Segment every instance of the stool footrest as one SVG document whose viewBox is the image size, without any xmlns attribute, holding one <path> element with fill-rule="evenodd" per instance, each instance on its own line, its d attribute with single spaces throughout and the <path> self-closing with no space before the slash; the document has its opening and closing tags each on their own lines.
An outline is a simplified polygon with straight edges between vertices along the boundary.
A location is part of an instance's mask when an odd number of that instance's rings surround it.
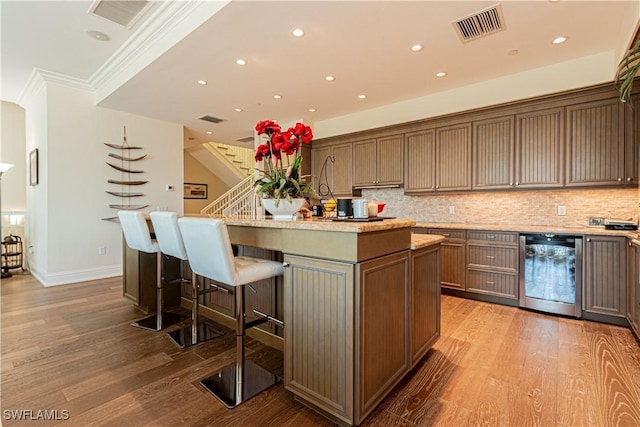
<svg viewBox="0 0 640 427">
<path fill-rule="evenodd" d="M 284 328 L 284 322 L 281 320 L 271 316 L 258 310 L 254 309 L 253 313 L 258 316 L 265 320 Z"/>
<path fill-rule="evenodd" d="M 234 364 L 215 374 L 200 381 L 200 384 L 222 402 L 227 408 L 233 408 L 243 402 L 248 400 L 258 394 L 280 381 L 278 377 L 260 366 L 251 361 L 245 361 L 244 366 L 244 370 L 240 369 L 242 365 Z M 237 396 L 238 384 L 239 380 L 242 384 L 242 396 Z M 237 373 L 241 370 L 241 374 Z"/>
</svg>

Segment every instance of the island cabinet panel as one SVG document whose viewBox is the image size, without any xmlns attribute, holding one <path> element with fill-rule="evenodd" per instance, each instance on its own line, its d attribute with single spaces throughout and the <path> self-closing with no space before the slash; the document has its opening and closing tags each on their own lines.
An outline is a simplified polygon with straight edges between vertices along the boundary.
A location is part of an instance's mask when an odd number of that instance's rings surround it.
<svg viewBox="0 0 640 427">
<path fill-rule="evenodd" d="M 440 246 L 440 268 L 441 286 L 448 288 L 462 290 L 466 289 L 466 230 L 444 229 L 431 228 L 425 231 L 427 234 L 443 235 L 445 239 Z M 425 232 L 423 229 L 415 229 L 414 232 L 419 233 Z"/>
<path fill-rule="evenodd" d="M 436 177 L 436 191 L 450 191 L 471 190 L 471 123 L 464 124 L 456 125 L 436 129 L 436 166 L 437 170 Z"/>
<path fill-rule="evenodd" d="M 408 335 L 409 330 L 409 250 L 356 265 L 359 284 L 356 288 L 356 299 L 358 303 L 356 314 L 358 341 L 356 360 L 358 361 L 358 415 L 356 423 L 363 419 L 375 408 L 391 389 L 400 381 L 410 368 Z"/>
<path fill-rule="evenodd" d="M 434 191 L 436 183 L 435 178 L 435 155 L 436 149 L 435 132 L 434 128 L 429 130 L 413 133 L 406 136 L 405 154 L 406 164 L 405 171 L 404 188 L 406 193 L 415 192 Z"/>
<path fill-rule="evenodd" d="M 403 184 L 404 135 L 396 135 L 354 142 L 353 147 L 353 185 L 356 187 L 364 187 L 374 185 L 388 185 Z"/>
<path fill-rule="evenodd" d="M 352 425 L 354 414 L 354 280 L 354 265 L 350 264 L 289 255 L 285 255 L 284 260 L 288 266 L 285 270 L 284 286 L 285 304 L 289 309 L 285 310 L 285 387 L 311 406 L 318 408 L 338 420 Z"/>
<path fill-rule="evenodd" d="M 583 310 L 589 313 L 620 317 L 626 317 L 626 266 L 625 237 L 599 236 L 586 236 L 586 243 L 584 247 L 584 289 Z"/>
<path fill-rule="evenodd" d="M 627 320 L 631 326 L 637 337 L 640 337 L 640 324 L 639 322 L 640 316 L 638 312 L 640 300 L 640 273 L 639 269 L 640 265 L 640 248 L 630 240 L 628 241 L 627 256 L 627 309 L 626 314 Z"/>
<path fill-rule="evenodd" d="M 411 281 L 412 285 L 410 296 L 410 312 L 412 316 L 410 336 L 410 345 L 411 367 L 415 366 L 433 345 L 440 336 L 440 276 L 439 261 L 440 253 L 439 246 L 432 246 L 421 249 L 411 251 Z"/>
<path fill-rule="evenodd" d="M 322 197 L 338 196 L 352 195 L 352 190 L 353 184 L 352 175 L 353 147 L 351 143 L 342 144 L 327 146 L 322 146 L 312 149 L 311 162 L 311 171 L 313 186 Z"/>
<path fill-rule="evenodd" d="M 516 115 L 516 151 L 515 174 L 515 188 L 545 188 L 562 187 L 564 183 L 563 173 L 564 157 L 564 108 L 555 108 L 553 109 L 545 110 Z"/>
<path fill-rule="evenodd" d="M 514 184 L 514 170 L 513 166 L 515 153 L 514 138 L 514 122 L 513 115 L 484 121 L 474 122 L 473 135 L 473 181 L 472 185 L 474 189 L 499 189 L 512 188 Z"/>
<path fill-rule="evenodd" d="M 567 147 L 568 151 L 567 174 L 566 187 L 577 186 L 622 185 L 625 181 L 625 158 L 624 120 L 623 107 L 617 98 L 613 98 L 582 104 L 567 106 Z"/>
</svg>

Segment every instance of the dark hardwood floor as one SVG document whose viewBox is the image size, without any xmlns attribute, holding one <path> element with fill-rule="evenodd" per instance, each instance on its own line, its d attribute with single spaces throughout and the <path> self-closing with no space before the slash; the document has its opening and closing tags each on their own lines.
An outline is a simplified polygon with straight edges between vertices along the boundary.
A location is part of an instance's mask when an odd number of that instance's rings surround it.
<svg viewBox="0 0 640 427">
<path fill-rule="evenodd" d="M 230 411 L 199 386 L 198 380 L 235 360 L 235 338 L 231 330 L 223 338 L 180 351 L 165 335 L 128 326 L 131 321 L 142 317 L 122 295 L 120 278 L 71 285 L 45 288 L 29 275 L 17 275 L 1 282 L 1 418 L 4 426 L 317 426 L 333 424 L 295 401 L 281 384 Z M 442 296 L 442 338 L 417 366 L 362 425 L 367 426 L 415 425 L 463 426 L 469 425 L 508 426 L 640 426 L 640 348 L 628 329 L 590 322 L 549 316 L 514 308 Z M 247 357 L 282 375 L 282 354 L 250 338 L 247 342 Z M 30 419 L 18 421 L 19 414 Z"/>
</svg>

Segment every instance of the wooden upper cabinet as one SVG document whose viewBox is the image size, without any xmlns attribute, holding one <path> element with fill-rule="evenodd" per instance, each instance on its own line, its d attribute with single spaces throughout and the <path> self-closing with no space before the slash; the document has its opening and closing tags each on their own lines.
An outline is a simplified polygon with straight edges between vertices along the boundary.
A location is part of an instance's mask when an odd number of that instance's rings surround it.
<svg viewBox="0 0 640 427">
<path fill-rule="evenodd" d="M 435 190 L 435 130 L 431 129 L 406 135 L 405 156 L 406 160 L 404 186 L 406 192 L 418 192 L 431 191 Z"/>
<path fill-rule="evenodd" d="M 448 191 L 471 190 L 471 123 L 464 123 L 464 124 L 449 126 L 436 129 L 436 190 L 441 191 Z"/>
<path fill-rule="evenodd" d="M 403 184 L 404 135 L 400 134 L 386 137 L 355 142 L 353 145 L 353 186 L 363 186 L 393 184 Z"/>
<path fill-rule="evenodd" d="M 476 122 L 473 126 L 473 181 L 472 185 L 474 189 L 499 189 L 510 188 L 514 186 L 514 122 L 513 115 L 499 118 Z"/>
<path fill-rule="evenodd" d="M 623 104 L 615 97 L 583 104 L 567 106 L 567 124 L 566 128 L 567 142 L 567 175 L 566 186 L 601 186 L 625 183 L 625 149 Z"/>
<path fill-rule="evenodd" d="M 321 197 L 328 197 L 332 194 L 336 196 L 352 195 L 352 173 L 353 147 L 351 143 L 329 146 L 323 146 L 312 149 L 312 171 L 313 185 Z M 325 171 L 321 176 L 323 164 L 325 167 Z"/>
<path fill-rule="evenodd" d="M 564 111 L 562 107 L 516 115 L 516 140 L 515 187 L 522 188 L 540 188 L 561 187 L 564 183 L 563 175 L 564 155 Z"/>
<path fill-rule="evenodd" d="M 626 125 L 625 132 L 625 173 L 624 182 L 628 185 L 638 185 L 639 177 L 639 162 L 640 158 L 639 154 L 640 150 L 640 94 L 633 96 L 630 105 L 625 105 L 625 121 Z"/>
</svg>

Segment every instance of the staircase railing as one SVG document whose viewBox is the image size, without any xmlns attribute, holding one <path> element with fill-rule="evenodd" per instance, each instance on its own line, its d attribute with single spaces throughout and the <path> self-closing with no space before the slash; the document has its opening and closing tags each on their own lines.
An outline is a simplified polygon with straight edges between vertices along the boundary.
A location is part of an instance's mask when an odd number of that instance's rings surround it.
<svg viewBox="0 0 640 427">
<path fill-rule="evenodd" d="M 231 213 L 224 213 L 225 209 L 231 212 L 230 207 L 233 206 L 238 206 L 245 210 L 245 206 L 242 201 L 242 200 L 249 197 L 253 198 L 254 193 L 253 189 L 254 175 L 249 175 L 239 183 L 201 210 L 201 214 L 206 215 L 238 215 Z"/>
<path fill-rule="evenodd" d="M 212 142 L 209 142 L 202 145 L 235 173 L 239 178 L 243 178 L 252 173 L 254 158 L 253 150 L 241 147 Z"/>
</svg>

